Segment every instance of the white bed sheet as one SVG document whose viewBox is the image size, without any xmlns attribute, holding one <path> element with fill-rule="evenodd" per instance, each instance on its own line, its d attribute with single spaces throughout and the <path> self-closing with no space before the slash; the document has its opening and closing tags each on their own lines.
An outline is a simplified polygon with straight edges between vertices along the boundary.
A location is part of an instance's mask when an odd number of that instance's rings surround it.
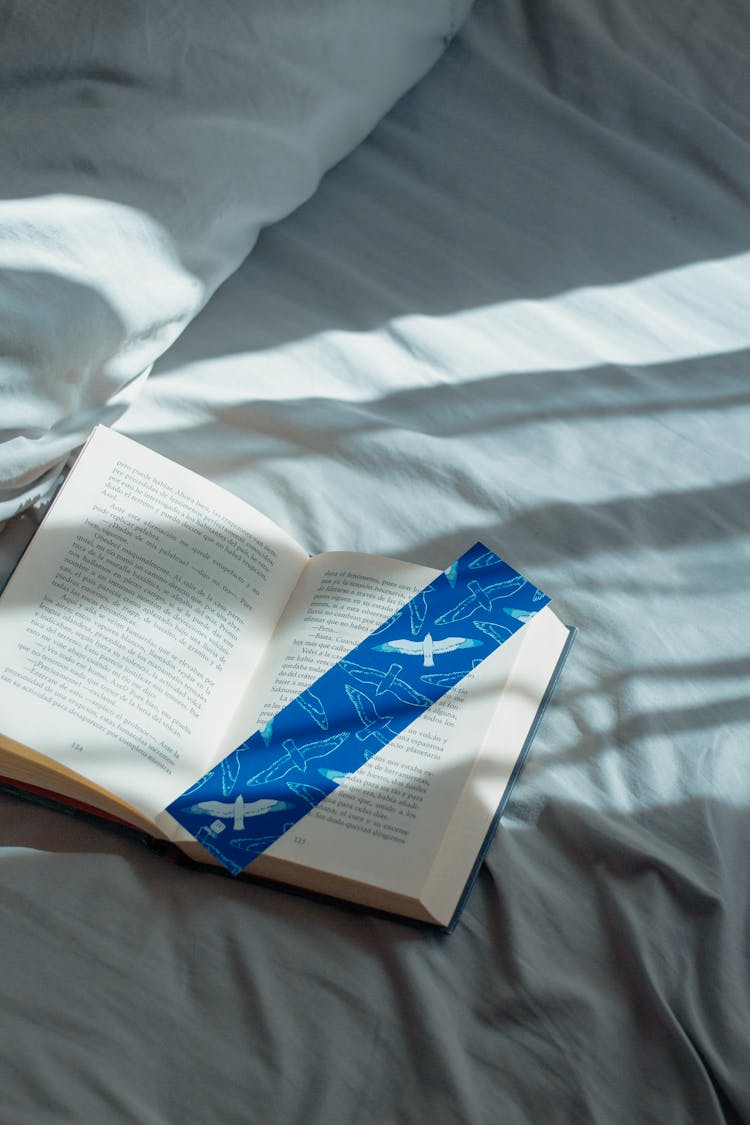
<svg viewBox="0 0 750 1125">
<path fill-rule="evenodd" d="M 121 429 L 244 496 L 314 551 L 353 547 L 441 566 L 479 537 L 550 593 L 558 614 L 580 629 L 575 651 L 458 931 L 447 939 L 307 900 L 178 870 L 104 830 L 2 799 L 2 880 L 8 953 L 4 996 L 8 1121 L 35 1120 L 420 1123 L 739 1122 L 750 1120 L 748 935 L 748 672 L 750 245 L 747 15 L 741 5 L 572 0 L 556 5 L 481 1 L 444 59 L 295 215 L 263 234 L 255 252 L 158 364 L 141 397 L 122 420 Z"/>
</svg>

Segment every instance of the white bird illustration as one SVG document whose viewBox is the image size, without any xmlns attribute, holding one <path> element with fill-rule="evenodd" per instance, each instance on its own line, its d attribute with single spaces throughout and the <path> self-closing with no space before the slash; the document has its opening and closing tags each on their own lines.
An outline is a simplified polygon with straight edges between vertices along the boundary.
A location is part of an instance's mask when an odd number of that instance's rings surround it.
<svg viewBox="0 0 750 1125">
<path fill-rule="evenodd" d="M 435 624 L 442 625 L 450 624 L 473 617 L 475 613 L 481 609 L 490 611 L 495 601 L 513 596 L 527 583 L 521 575 L 517 574 L 509 579 L 484 586 L 475 580 L 471 580 L 467 583 L 467 587 L 470 592 L 462 601 L 436 619 Z"/>
<path fill-rule="evenodd" d="M 390 726 L 392 716 L 384 716 L 379 713 L 373 700 L 365 693 L 358 689 L 346 683 L 345 688 L 346 693 L 356 710 L 363 728 L 356 732 L 357 739 L 361 741 L 374 738 L 381 746 L 385 745 L 400 732 Z"/>
<path fill-rule="evenodd" d="M 197 803 L 185 811 L 197 815 L 205 815 L 220 819 L 232 819 L 234 831 L 245 829 L 244 818 L 257 816 L 291 807 L 288 803 L 274 799 L 263 798 L 246 803 L 240 793 L 233 802 L 223 802 L 215 800 L 208 800 Z"/>
<path fill-rule="evenodd" d="M 245 786 L 268 784 L 273 781 L 281 780 L 294 770 L 305 773 L 308 763 L 312 760 L 327 757 L 337 749 L 349 736 L 350 731 L 342 731 L 323 739 L 310 741 L 300 745 L 292 738 L 287 738 L 282 741 L 283 754 L 269 765 L 245 781 Z"/>
<path fill-rule="evenodd" d="M 419 692 L 408 682 L 400 678 L 403 669 L 400 664 L 394 663 L 390 665 L 387 671 L 361 664 L 344 657 L 338 664 L 356 682 L 375 686 L 375 696 L 380 697 L 390 692 L 395 698 L 408 705 L 422 708 L 429 707 L 433 700 Z"/>
<path fill-rule="evenodd" d="M 396 652 L 404 655 L 417 656 L 422 656 L 424 668 L 434 666 L 434 656 L 464 648 L 474 647 L 481 645 L 482 641 L 461 637 L 448 637 L 435 641 L 429 631 L 421 641 L 416 641 L 406 638 L 394 640 L 375 647 L 377 651 Z"/>
</svg>

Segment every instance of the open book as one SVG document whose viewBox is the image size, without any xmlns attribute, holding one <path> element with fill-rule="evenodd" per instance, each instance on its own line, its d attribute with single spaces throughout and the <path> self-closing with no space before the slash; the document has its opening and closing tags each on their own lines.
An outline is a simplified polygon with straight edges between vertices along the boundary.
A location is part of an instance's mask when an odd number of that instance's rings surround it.
<svg viewBox="0 0 750 1125">
<path fill-rule="evenodd" d="M 336 551 L 313 557 L 267 517 L 221 488 L 112 430 L 95 429 L 0 599 L 0 779 L 71 801 L 171 842 L 192 858 L 211 864 L 212 857 L 165 808 L 435 578 L 439 571 L 382 557 Z M 570 643 L 571 632 L 547 607 L 331 792 L 319 805 L 249 864 L 249 874 L 449 928 L 453 924 Z"/>
</svg>

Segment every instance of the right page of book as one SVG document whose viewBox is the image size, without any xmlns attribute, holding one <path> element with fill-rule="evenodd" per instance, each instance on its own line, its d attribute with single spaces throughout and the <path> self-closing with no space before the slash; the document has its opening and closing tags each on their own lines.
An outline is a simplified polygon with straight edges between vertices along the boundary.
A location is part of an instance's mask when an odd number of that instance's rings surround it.
<svg viewBox="0 0 750 1125">
<path fill-rule="evenodd" d="M 339 777 L 328 766 L 326 777 L 338 787 L 290 831 L 269 847 L 256 866 L 261 869 L 267 856 L 408 896 L 420 897 L 483 748 L 530 626 L 526 626 L 357 770 Z M 380 557 L 331 552 L 310 561 L 284 614 L 260 675 L 239 710 L 232 734 L 238 745 L 379 626 L 438 574 L 432 569 Z M 483 794 L 492 787 L 495 802 L 483 825 L 486 831 L 526 735 L 527 726 L 509 734 L 500 750 L 492 743 L 491 787 L 484 776 Z M 465 877 L 481 844 L 470 831 L 465 847 L 458 846 Z M 432 655 L 426 674 L 440 675 L 439 656 Z"/>
</svg>

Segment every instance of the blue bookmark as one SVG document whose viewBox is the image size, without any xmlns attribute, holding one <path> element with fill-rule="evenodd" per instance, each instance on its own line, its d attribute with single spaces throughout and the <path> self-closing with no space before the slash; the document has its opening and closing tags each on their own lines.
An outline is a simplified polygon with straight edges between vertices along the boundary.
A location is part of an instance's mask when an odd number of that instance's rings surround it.
<svg viewBox="0 0 750 1125">
<path fill-rule="evenodd" d="M 549 598 L 482 544 L 477 543 L 369 636 L 185 792 L 166 810 L 235 876 L 291 828 L 336 788 L 343 775 L 354 772 L 491 654 L 549 602 Z"/>
</svg>

